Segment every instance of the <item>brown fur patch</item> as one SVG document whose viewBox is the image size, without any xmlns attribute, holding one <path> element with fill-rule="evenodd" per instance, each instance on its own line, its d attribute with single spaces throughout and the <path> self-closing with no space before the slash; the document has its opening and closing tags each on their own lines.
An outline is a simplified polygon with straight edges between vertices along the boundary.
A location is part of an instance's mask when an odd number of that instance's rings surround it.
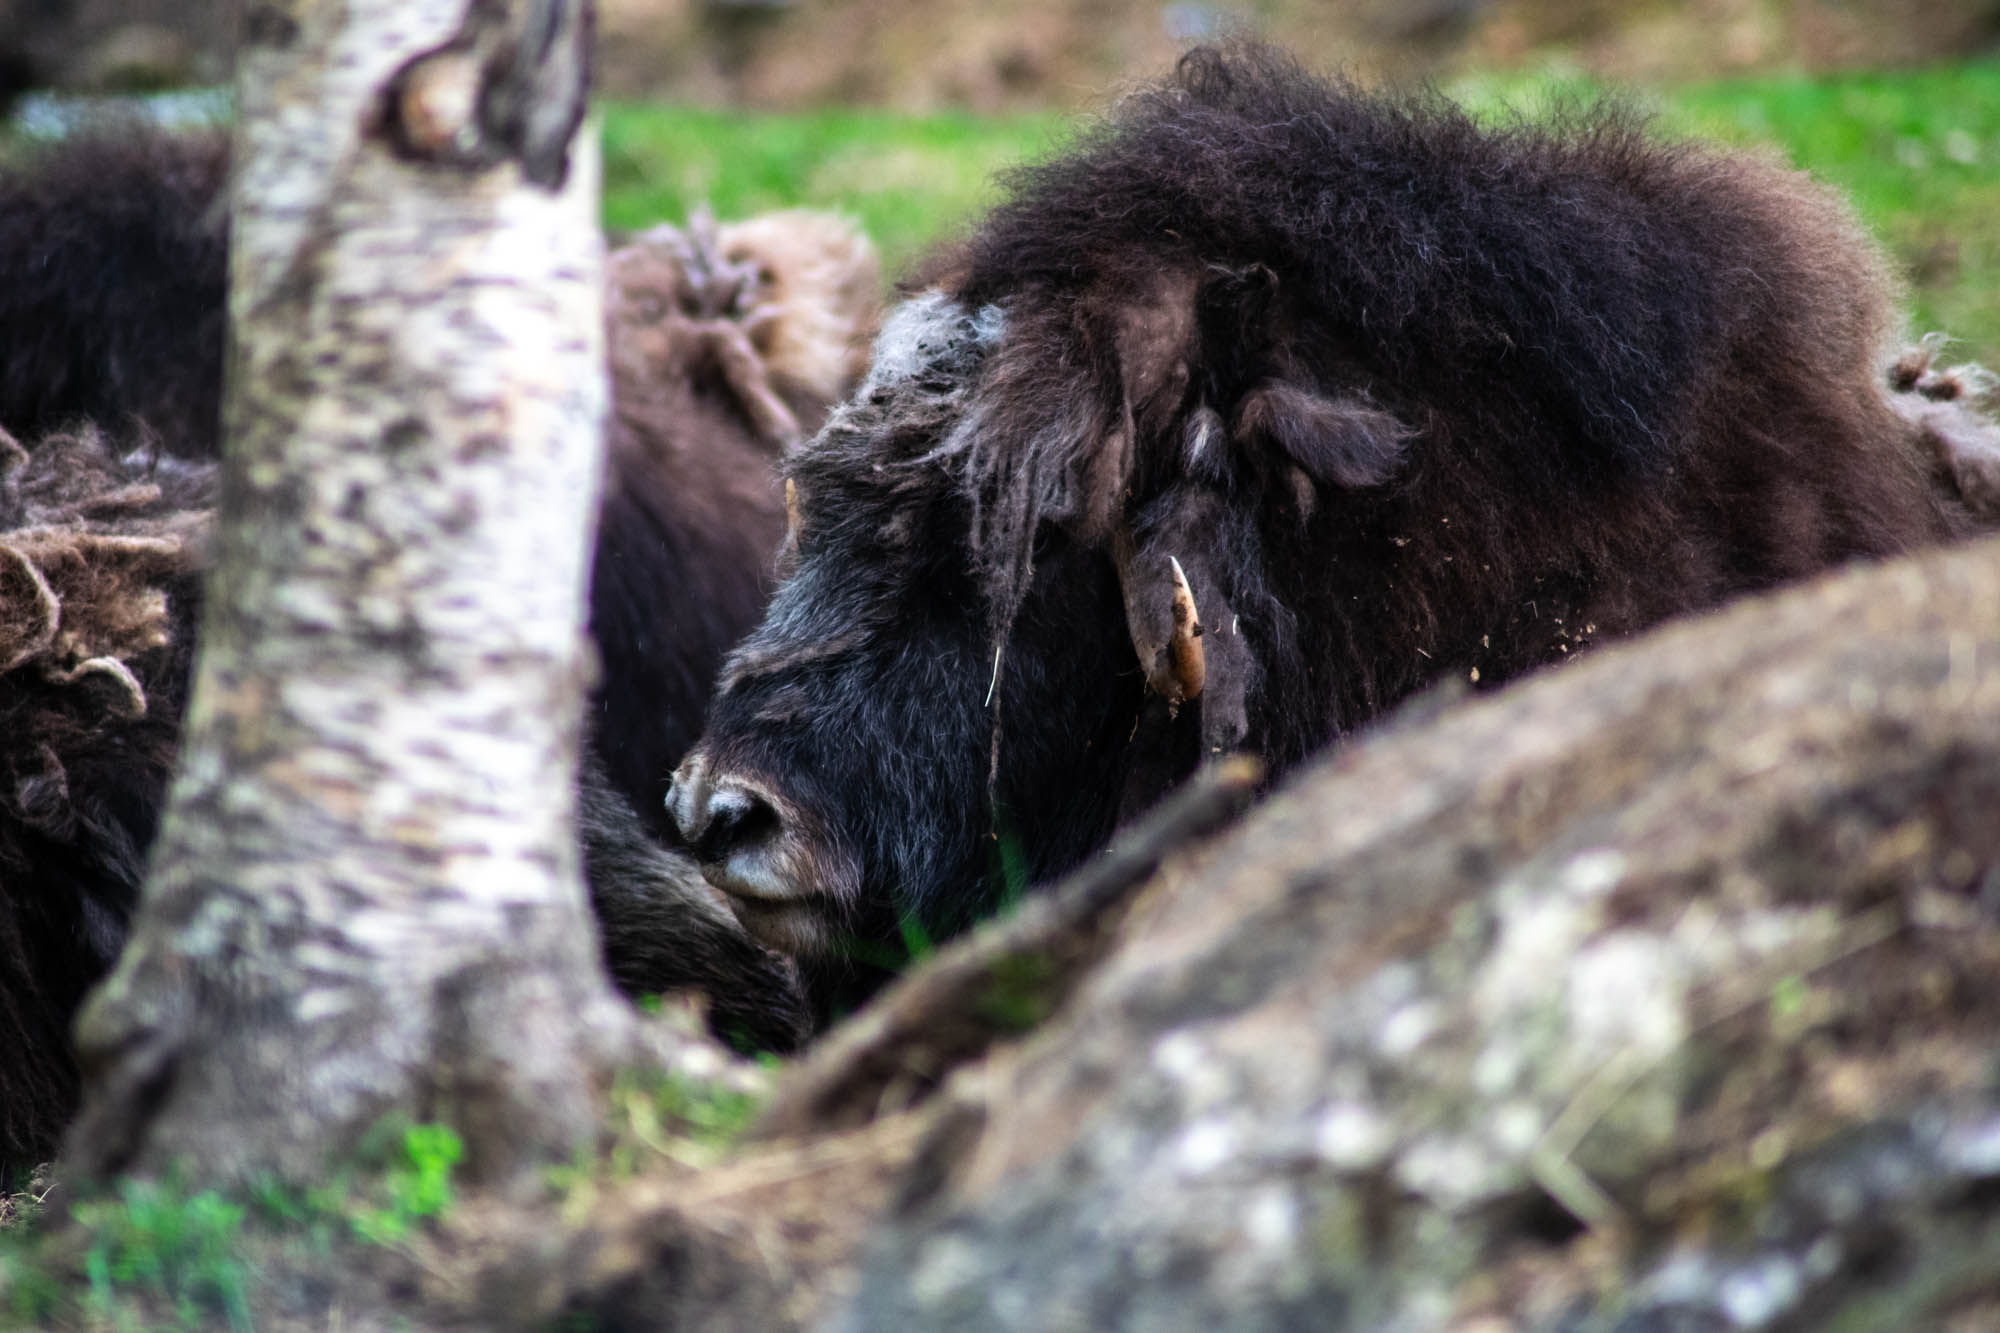
<svg viewBox="0 0 2000 1333">
<path fill-rule="evenodd" d="M 1931 455 L 1939 479 L 1952 489 L 1974 515 L 2000 523 L 2000 424 L 1989 413 L 2000 401 L 2000 380 L 1982 367 L 1968 364 L 1941 366 L 1936 362 L 1946 340 L 1933 334 L 1905 351 L 1890 369 L 1890 384 L 1896 391 L 1894 405 L 1917 431 L 1919 445 Z"/>
<path fill-rule="evenodd" d="M 869 346 L 881 314 L 882 280 L 873 246 L 854 224 L 832 215 L 797 209 L 719 226 L 701 213 L 685 229 L 663 224 L 644 233 L 611 255 L 607 307 L 615 381 L 623 391 L 680 379 L 699 391 L 705 378 L 717 379 L 737 412 L 759 436 L 786 449 L 799 442 L 865 371 Z"/>
<path fill-rule="evenodd" d="M 143 687 L 126 663 L 168 647 L 174 636 L 167 588 L 174 578 L 193 575 L 201 567 L 210 518 L 211 470 L 172 464 L 174 477 L 165 483 L 147 471 L 151 460 L 117 457 L 93 430 L 43 441 L 31 456 L 7 438 L 8 453 L 0 459 L 0 674 L 29 670 L 51 683 L 71 684 L 90 674 L 109 676 L 133 693 L 133 716 L 145 711 Z"/>
<path fill-rule="evenodd" d="M 728 259 L 753 266 L 756 274 L 756 308 L 769 313 L 752 336 L 774 379 L 790 392 L 809 396 L 830 405 L 842 398 L 867 368 L 870 345 L 881 317 L 883 279 L 875 249 L 866 236 L 848 219 L 809 210 L 793 210 L 763 215 L 720 227 L 718 241 Z"/>
</svg>

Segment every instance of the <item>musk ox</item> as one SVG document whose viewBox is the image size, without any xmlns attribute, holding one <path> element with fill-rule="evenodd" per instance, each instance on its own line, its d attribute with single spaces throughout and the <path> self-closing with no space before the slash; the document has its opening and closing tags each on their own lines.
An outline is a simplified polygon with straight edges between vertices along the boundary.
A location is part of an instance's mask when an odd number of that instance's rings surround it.
<svg viewBox="0 0 2000 1333">
<path fill-rule="evenodd" d="M 21 147 L 0 166 L 0 372 L 0 425 L 25 442 L 84 420 L 121 434 L 137 422 L 178 447 L 211 449 L 220 437 L 222 374 L 226 327 L 228 141 L 218 133 L 174 135 L 138 123 L 88 127 L 72 139 Z"/>
<path fill-rule="evenodd" d="M 650 232 L 612 254 L 606 298 L 614 409 L 591 600 L 592 630 L 603 665 L 580 792 L 584 860 L 611 974 L 628 992 L 703 991 L 717 1033 L 781 1051 L 803 1040 L 811 1025 L 793 963 L 753 943 L 684 853 L 660 841 L 666 773 L 695 736 L 721 654 L 760 614 L 785 516 L 774 465 L 850 385 L 873 330 L 880 285 L 872 249 L 848 224 L 810 214 Z M 88 361 L 68 369 L 79 399 L 144 438 L 137 449 L 83 424 L 23 446 L 0 443 L 0 1040 L 13 1054 L 0 1063 L 0 1174 L 47 1158 L 77 1095 L 67 1027 L 79 1001 L 121 948 L 174 757 L 199 618 L 200 578 L 215 481 L 216 429 L 170 413 L 171 435 L 144 418 L 164 400 L 93 374 Z M 135 321 L 129 337 L 92 330 L 81 313 L 62 336 L 73 355 L 151 340 L 185 289 L 134 268 L 102 302 Z M 116 247 L 90 233 L 106 209 L 68 210 L 61 192 L 40 188 L 41 228 L 17 227 L 49 264 L 79 263 Z M 156 339 L 144 348 L 163 375 L 144 384 L 221 382 L 219 343 Z M 29 330 L 0 324 L 0 367 L 43 354 Z M 157 210 L 208 213 L 215 200 L 166 185 L 150 196 Z M 179 259 L 207 266 L 220 302 L 222 251 L 193 245 Z M 156 219 L 162 233 L 186 238 L 199 231 L 187 217 Z M 94 138 L 77 152 L 117 160 L 126 148 Z M 164 171 L 170 140 L 131 149 Z M 0 212 L 22 199 L 21 181 L 0 182 Z M 122 186 L 144 195 L 151 177 L 137 171 Z M 187 308 L 187 327 L 203 328 L 204 310 Z M 205 160 L 210 145 L 195 139 L 184 150 Z M 89 174 L 68 160 L 65 181 Z"/>
<path fill-rule="evenodd" d="M 994 904 L 1003 849 L 1045 881 L 1103 843 L 1117 821 L 1214 751 L 1253 750 L 1277 773 L 1445 677 L 1491 687 L 1609 637 L 1851 559 L 1888 556 L 1971 531 L 1969 475 L 1995 476 L 1994 432 L 1921 350 L 1890 373 L 1891 299 L 1880 258 L 1839 200 L 1765 157 L 1659 142 L 1618 109 L 1583 111 L 1552 125 L 1484 127 L 1436 97 L 1389 98 L 1311 76 L 1270 51 L 1250 48 L 1191 52 L 1168 83 L 1132 96 L 1068 154 L 1018 173 L 1011 195 L 886 323 L 868 379 L 788 467 L 798 518 L 767 619 L 727 659 L 702 740 L 677 771 L 669 804 L 685 837 L 753 934 L 810 962 L 822 990 L 854 974 L 848 956 L 918 922 L 936 938 Z"/>
</svg>

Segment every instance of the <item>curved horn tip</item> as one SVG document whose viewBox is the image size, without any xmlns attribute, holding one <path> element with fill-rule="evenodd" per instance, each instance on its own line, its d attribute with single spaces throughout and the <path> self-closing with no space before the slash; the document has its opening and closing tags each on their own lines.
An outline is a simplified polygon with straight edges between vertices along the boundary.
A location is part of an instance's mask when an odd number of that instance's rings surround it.
<svg viewBox="0 0 2000 1333">
<path fill-rule="evenodd" d="M 1199 698 L 1205 683 L 1205 654 L 1201 639 L 1203 631 L 1189 582 L 1177 557 L 1169 556 L 1174 581 L 1172 606 L 1173 626 L 1170 653 L 1172 675 L 1182 700 Z"/>
</svg>

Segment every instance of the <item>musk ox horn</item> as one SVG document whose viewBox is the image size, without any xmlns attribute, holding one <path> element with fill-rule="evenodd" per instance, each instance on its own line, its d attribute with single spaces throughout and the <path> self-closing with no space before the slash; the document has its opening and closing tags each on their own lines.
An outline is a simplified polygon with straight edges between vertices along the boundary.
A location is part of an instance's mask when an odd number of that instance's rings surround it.
<svg viewBox="0 0 2000 1333">
<path fill-rule="evenodd" d="M 773 568 L 779 578 L 788 578 L 796 567 L 802 530 L 802 521 L 798 486 L 795 479 L 787 477 L 784 482 L 784 498 L 785 528 L 782 539 L 773 558 Z"/>
<path fill-rule="evenodd" d="M 1129 530 L 1120 528 L 1113 538 L 1113 551 L 1132 645 L 1151 688 L 1174 708 L 1199 696 L 1204 686 L 1206 672 L 1199 617 L 1189 582 L 1177 557 L 1138 550 Z"/>
<path fill-rule="evenodd" d="M 1171 672 L 1180 700 L 1199 698 L 1202 692 L 1206 674 L 1201 625 L 1191 588 L 1178 558 L 1170 555 L 1169 560 L 1173 576 L 1172 609 L 1173 630 L 1169 648 Z"/>
<path fill-rule="evenodd" d="M 1248 702 L 1263 674 L 1227 590 L 1255 584 L 1255 534 L 1218 494 L 1196 486 L 1155 505 L 1146 521 L 1143 544 L 1129 524 L 1114 528 L 1111 546 L 1132 645 L 1152 691 L 1166 702 L 1168 718 L 1177 717 L 1183 702 L 1198 705 L 1201 754 L 1205 760 L 1236 751 L 1248 738 Z M 1202 584 L 1202 606 L 1198 612 L 1193 584 Z"/>
</svg>

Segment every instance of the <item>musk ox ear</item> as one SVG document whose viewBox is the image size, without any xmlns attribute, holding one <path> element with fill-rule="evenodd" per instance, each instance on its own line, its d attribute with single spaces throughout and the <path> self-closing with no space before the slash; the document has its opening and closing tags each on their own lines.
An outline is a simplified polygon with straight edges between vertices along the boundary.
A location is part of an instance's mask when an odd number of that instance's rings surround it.
<svg viewBox="0 0 2000 1333">
<path fill-rule="evenodd" d="M 1325 397 L 1285 381 L 1264 384 L 1243 395 L 1236 408 L 1230 434 L 1240 443 L 1249 446 L 1261 441 L 1275 447 L 1320 485 L 1360 490 L 1390 481 L 1403 464 L 1407 443 L 1417 433 L 1392 414 L 1355 399 Z"/>
<path fill-rule="evenodd" d="M 1383 484 L 1395 475 L 1404 460 L 1406 443 L 1417 433 L 1388 412 L 1353 397 L 1328 395 L 1272 374 L 1283 358 L 1273 353 L 1279 309 L 1279 280 L 1271 268 L 1255 263 L 1243 268 L 1208 273 L 1193 296 L 1194 344 L 1205 401 L 1229 416 L 1229 437 L 1242 447 L 1272 446 L 1315 483 L 1328 487 L 1365 488 Z M 1205 428 L 1189 436 L 1190 463 L 1198 468 L 1215 465 L 1198 444 L 1212 434 Z"/>
</svg>

